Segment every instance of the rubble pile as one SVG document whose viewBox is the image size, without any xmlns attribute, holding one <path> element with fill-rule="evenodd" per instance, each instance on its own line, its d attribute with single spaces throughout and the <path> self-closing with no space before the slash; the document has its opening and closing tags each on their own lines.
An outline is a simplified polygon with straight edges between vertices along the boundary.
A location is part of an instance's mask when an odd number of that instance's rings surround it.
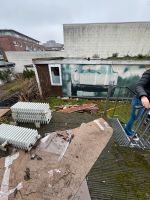
<svg viewBox="0 0 150 200">
<path fill-rule="evenodd" d="M 34 99 L 39 99 L 41 98 L 39 92 L 37 83 L 35 79 L 31 79 L 28 84 L 24 86 L 21 90 L 19 94 L 19 100 L 22 101 L 30 101 Z"/>
</svg>

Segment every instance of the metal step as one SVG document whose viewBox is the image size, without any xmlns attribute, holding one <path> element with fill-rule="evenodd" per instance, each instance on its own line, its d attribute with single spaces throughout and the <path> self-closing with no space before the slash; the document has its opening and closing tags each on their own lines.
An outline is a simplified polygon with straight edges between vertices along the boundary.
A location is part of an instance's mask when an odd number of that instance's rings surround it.
<svg viewBox="0 0 150 200">
<path fill-rule="evenodd" d="M 115 142 L 116 142 L 121 146 L 129 146 L 130 140 L 128 136 L 126 134 L 119 120 L 117 119 L 119 118 L 112 118 L 108 120 L 108 122 L 113 129 L 114 133 L 113 131 L 113 135 Z"/>
<path fill-rule="evenodd" d="M 127 135 L 118 118 L 111 118 L 107 120 L 109 121 L 108 122 L 111 127 L 112 127 L 114 132 L 113 135 L 115 142 L 119 144 L 121 146 L 127 146 L 133 148 L 139 148 L 146 149 L 150 149 L 150 142 L 145 138 L 141 136 L 140 138 L 139 136 L 139 141 L 131 141 L 131 140 Z"/>
</svg>

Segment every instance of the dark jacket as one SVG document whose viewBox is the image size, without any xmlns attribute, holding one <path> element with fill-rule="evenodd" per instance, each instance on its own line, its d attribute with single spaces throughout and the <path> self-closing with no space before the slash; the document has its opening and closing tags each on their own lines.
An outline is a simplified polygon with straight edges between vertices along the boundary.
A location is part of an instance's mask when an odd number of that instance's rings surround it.
<svg viewBox="0 0 150 200">
<path fill-rule="evenodd" d="M 149 99 L 150 101 L 150 69 L 146 71 L 145 71 L 142 76 L 140 80 L 137 82 L 135 90 L 138 98 L 141 98 L 143 96 L 147 96 Z"/>
</svg>

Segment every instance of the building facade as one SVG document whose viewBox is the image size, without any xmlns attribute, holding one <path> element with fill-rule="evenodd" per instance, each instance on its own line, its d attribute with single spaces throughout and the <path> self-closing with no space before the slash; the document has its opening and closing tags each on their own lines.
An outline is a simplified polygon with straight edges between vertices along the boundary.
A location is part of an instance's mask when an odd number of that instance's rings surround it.
<svg viewBox="0 0 150 200">
<path fill-rule="evenodd" d="M 14 30 L 1 29 L 0 32 L 0 47 L 3 48 L 4 51 L 44 51 L 45 49 L 45 47 L 39 44 L 39 41 L 25 35 Z"/>
<path fill-rule="evenodd" d="M 82 58 L 86 57 L 95 58 L 106 58 L 116 56 L 120 57 L 129 56 L 138 56 L 136 55 L 150 56 L 150 22 L 129 22 L 125 23 L 100 23 L 78 24 L 66 24 L 63 26 L 64 32 L 64 47 L 67 57 L 82 57 Z"/>
<path fill-rule="evenodd" d="M 56 43 L 56 41 L 54 40 L 50 40 L 45 43 L 43 43 L 43 47 L 44 45 L 46 49 L 46 51 L 60 51 L 64 49 L 64 45 L 60 43 Z"/>
<path fill-rule="evenodd" d="M 136 61 L 114 60 L 101 60 L 95 59 L 91 60 L 75 58 L 70 59 L 68 58 L 56 58 L 54 59 L 34 59 L 33 62 L 35 65 L 36 77 L 39 88 L 40 93 L 42 97 L 55 96 L 67 96 L 72 97 L 70 96 L 79 97 L 106 97 L 107 95 L 109 85 L 120 86 L 124 86 L 134 90 L 136 82 L 139 80 L 142 74 L 146 69 L 150 68 L 150 61 L 140 61 L 134 60 Z"/>
</svg>

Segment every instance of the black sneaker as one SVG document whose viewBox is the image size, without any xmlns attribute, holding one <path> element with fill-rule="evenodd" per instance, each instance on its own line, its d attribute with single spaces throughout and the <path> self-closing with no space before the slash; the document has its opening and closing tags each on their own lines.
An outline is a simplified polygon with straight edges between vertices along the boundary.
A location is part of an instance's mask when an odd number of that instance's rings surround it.
<svg viewBox="0 0 150 200">
<path fill-rule="evenodd" d="M 134 141 L 139 141 L 139 138 L 137 134 L 133 135 L 135 136 L 130 136 L 130 139 Z"/>
</svg>

